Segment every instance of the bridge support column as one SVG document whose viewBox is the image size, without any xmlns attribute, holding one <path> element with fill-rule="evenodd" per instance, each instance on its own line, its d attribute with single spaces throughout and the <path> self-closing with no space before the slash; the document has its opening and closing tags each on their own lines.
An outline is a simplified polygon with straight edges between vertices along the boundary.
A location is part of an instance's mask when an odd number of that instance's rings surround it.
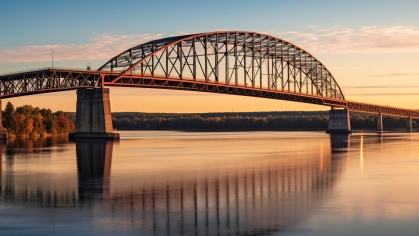
<svg viewBox="0 0 419 236">
<path fill-rule="evenodd" d="M 382 133 L 384 131 L 383 128 L 382 114 L 378 114 L 376 120 L 377 120 L 376 125 L 377 123 L 377 133 Z"/>
<path fill-rule="evenodd" d="M 326 132 L 330 134 L 335 133 L 351 133 L 350 119 L 349 112 L 347 109 L 336 109 L 332 108 L 329 113 L 329 119 L 328 128 Z"/>
<path fill-rule="evenodd" d="M 408 132 L 412 132 L 412 121 L 411 117 L 408 117 L 406 121 L 406 131 Z"/>
<path fill-rule="evenodd" d="M 2 104 L 0 99 L 0 140 L 5 139 L 7 139 L 7 130 L 3 127 L 2 122 Z"/>
<path fill-rule="evenodd" d="M 119 139 L 119 133 L 113 133 L 112 119 L 110 105 L 109 92 L 109 88 L 95 88 L 93 89 L 81 89 L 77 90 L 76 124 L 76 129 L 75 133 L 70 134 L 69 138 L 91 138 L 114 139 Z"/>
</svg>

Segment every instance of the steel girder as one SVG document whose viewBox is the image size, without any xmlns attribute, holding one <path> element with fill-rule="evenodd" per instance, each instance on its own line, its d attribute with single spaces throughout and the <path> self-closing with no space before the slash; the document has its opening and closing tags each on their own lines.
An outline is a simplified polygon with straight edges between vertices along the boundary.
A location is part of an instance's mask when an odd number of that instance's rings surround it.
<svg viewBox="0 0 419 236">
<path fill-rule="evenodd" d="M 9 74 L 0 75 L 0 98 L 4 98 L 28 95 L 33 94 L 43 93 L 75 89 L 80 88 L 97 87 L 102 86 L 102 79 L 101 74 L 97 71 L 87 71 L 70 69 L 48 68 L 44 68 L 30 71 L 20 72 Z"/>
<path fill-rule="evenodd" d="M 35 94 L 77 89 L 110 86 L 139 87 L 183 90 L 207 92 L 237 95 L 257 97 L 300 102 L 335 107 L 346 108 L 351 111 L 355 111 L 403 117 L 419 118 L 419 110 L 414 110 L 363 103 L 296 92 L 254 87 L 209 81 L 204 79 L 197 79 L 193 80 L 161 77 L 142 76 L 133 74 L 128 76 L 121 76 L 121 72 L 82 70 L 55 68 L 44 68 L 42 69 L 0 75 L 0 99 Z"/>
<path fill-rule="evenodd" d="M 351 101 L 347 101 L 347 108 L 351 111 L 357 111 L 361 112 L 370 113 L 380 114 L 394 116 L 404 117 L 419 118 L 419 110 L 406 109 L 402 108 L 387 106 L 378 105 L 365 103 Z"/>
<path fill-rule="evenodd" d="M 105 86 L 139 87 L 150 88 L 172 89 L 181 90 L 196 91 L 217 93 L 237 95 L 267 98 L 291 101 L 301 102 L 313 104 L 341 107 L 346 107 L 346 103 L 345 100 L 334 99 L 317 96 L 306 95 L 301 93 L 296 93 L 285 91 L 280 91 L 257 88 L 255 88 L 218 83 L 202 80 L 201 81 L 197 80 L 193 81 L 189 80 L 169 79 L 163 77 L 159 78 L 155 77 L 147 77 L 131 76 L 129 77 L 123 77 L 118 79 L 118 82 L 104 82 Z"/>
<path fill-rule="evenodd" d="M 121 79 L 132 75 L 158 77 L 183 80 L 192 80 L 202 79 L 207 82 L 211 82 L 277 91 L 307 94 L 306 95 L 345 100 L 344 96 L 339 86 L 330 72 L 322 63 L 306 51 L 293 44 L 281 39 L 267 35 L 253 32 L 232 32 L 215 32 L 181 36 L 156 40 L 129 49 L 116 56 L 99 68 L 100 71 L 107 71 L 122 70 L 121 75 L 112 81 L 106 81 L 112 83 L 120 83 Z"/>
<path fill-rule="evenodd" d="M 174 79 L 162 77 L 151 77 L 132 75 L 131 76 L 119 77 L 118 82 L 113 82 L 112 77 L 108 77 L 108 82 L 104 82 L 105 86 L 141 87 L 148 88 L 156 88 L 182 90 L 207 92 L 227 94 L 247 96 L 266 98 L 314 104 L 328 106 L 336 108 L 345 108 L 351 111 L 380 114 L 392 116 L 419 118 L 419 110 L 414 110 L 394 107 L 371 104 L 345 100 L 312 95 L 308 95 L 303 93 L 298 93 L 276 90 L 271 90 L 264 88 L 253 88 L 240 85 L 239 86 L 202 80 L 194 80 L 196 81 Z"/>
</svg>

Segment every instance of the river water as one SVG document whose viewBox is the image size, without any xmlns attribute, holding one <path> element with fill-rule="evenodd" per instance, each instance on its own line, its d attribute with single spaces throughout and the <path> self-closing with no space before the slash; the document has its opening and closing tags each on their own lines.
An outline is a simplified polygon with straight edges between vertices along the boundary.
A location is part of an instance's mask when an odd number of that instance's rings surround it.
<svg viewBox="0 0 419 236">
<path fill-rule="evenodd" d="M 322 132 L 220 132 L 120 131 L 122 140 L 115 142 L 80 140 L 75 143 L 64 138 L 17 141 L 10 140 L 1 144 L 0 201 L 0 235 L 418 235 L 419 229 L 419 133 L 386 133 L 379 135 L 372 133 L 358 133 L 348 136 L 330 136 Z"/>
</svg>

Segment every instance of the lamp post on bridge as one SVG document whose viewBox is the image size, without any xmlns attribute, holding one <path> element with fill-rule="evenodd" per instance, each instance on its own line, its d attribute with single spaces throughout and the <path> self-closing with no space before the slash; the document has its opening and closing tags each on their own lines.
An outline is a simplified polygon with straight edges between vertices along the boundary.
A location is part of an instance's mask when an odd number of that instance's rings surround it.
<svg viewBox="0 0 419 236">
<path fill-rule="evenodd" d="M 52 53 L 52 70 L 53 68 L 53 49 L 50 49 Z"/>
</svg>

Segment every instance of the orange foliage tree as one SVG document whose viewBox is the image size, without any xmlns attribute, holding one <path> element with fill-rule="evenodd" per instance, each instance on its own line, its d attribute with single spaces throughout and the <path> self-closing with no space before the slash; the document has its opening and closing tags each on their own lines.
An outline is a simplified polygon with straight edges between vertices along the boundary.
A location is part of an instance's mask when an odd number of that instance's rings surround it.
<svg viewBox="0 0 419 236">
<path fill-rule="evenodd" d="M 2 118 L 3 125 L 11 136 L 44 136 L 50 134 L 54 135 L 67 134 L 74 131 L 75 127 L 73 120 L 71 120 L 68 114 L 62 111 L 58 111 L 54 113 L 49 109 L 41 109 L 38 107 L 33 107 L 30 105 L 24 105 L 15 109 L 12 103 L 8 102 L 5 109 L 2 113 Z"/>
</svg>

